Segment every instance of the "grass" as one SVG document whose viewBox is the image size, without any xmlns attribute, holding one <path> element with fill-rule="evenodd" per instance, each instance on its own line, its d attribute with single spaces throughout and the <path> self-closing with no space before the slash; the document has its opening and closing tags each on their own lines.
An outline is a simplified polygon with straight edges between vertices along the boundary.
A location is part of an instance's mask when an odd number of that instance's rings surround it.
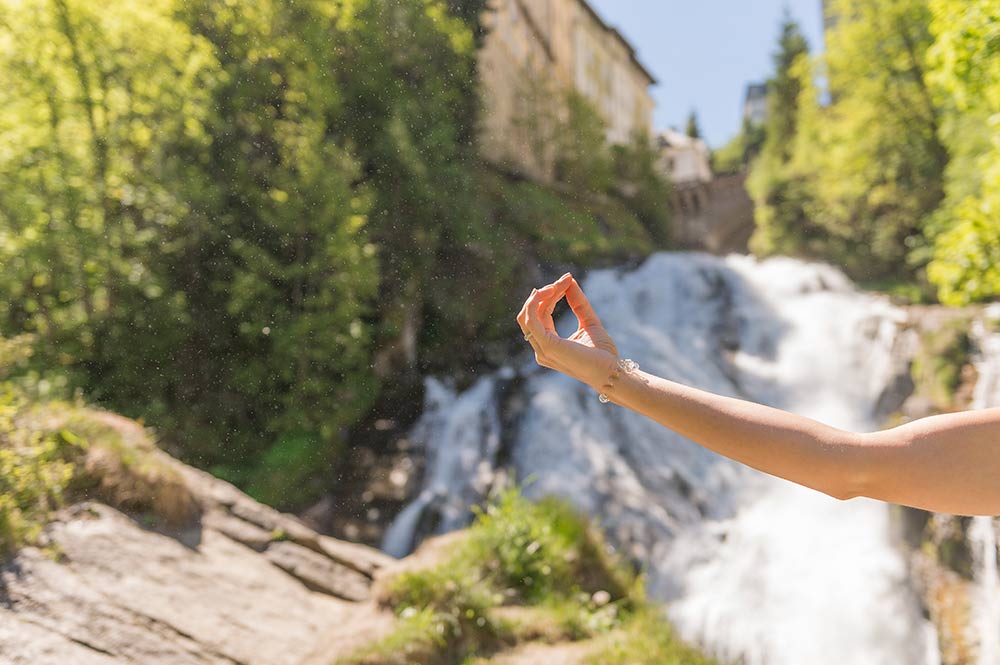
<svg viewBox="0 0 1000 665">
<path fill-rule="evenodd" d="M 657 610 L 645 599 L 642 579 L 609 550 L 600 532 L 568 505 L 553 498 L 531 503 L 514 487 L 495 495 L 461 539 L 447 545 L 448 554 L 429 567 L 405 571 L 387 581 L 380 594 L 381 602 L 394 610 L 399 618 L 396 630 L 383 640 L 334 662 L 338 665 L 462 665 L 525 642 L 560 642 L 582 640 L 624 631 L 638 638 L 645 627 L 659 632 L 639 644 L 646 654 L 692 654 L 688 660 L 664 661 L 698 665 L 711 663 L 675 639 L 664 619 L 656 623 Z M 633 654 L 614 643 L 615 653 Z"/>
<path fill-rule="evenodd" d="M 717 665 L 717 661 L 702 654 L 679 639 L 660 609 L 650 606 L 645 606 L 629 617 L 619 632 L 610 639 L 608 644 L 590 657 L 587 665 Z"/>
<path fill-rule="evenodd" d="M 23 546 L 41 543 L 44 528 L 58 509 L 76 500 L 96 498 L 132 514 L 149 526 L 182 524 L 197 511 L 197 504 L 180 475 L 166 460 L 139 425 L 120 417 L 61 402 L 34 404 L 13 384 L 0 382 L 0 559 L 7 559 Z"/>
<path fill-rule="evenodd" d="M 0 385 L 0 559 L 7 558 L 23 545 L 38 541 L 51 512 L 63 505 L 68 490 L 77 473 L 78 462 L 84 452 L 74 435 L 67 431 L 54 434 L 22 430 L 17 424 L 16 418 L 23 406 L 23 401 L 11 390 Z"/>
</svg>

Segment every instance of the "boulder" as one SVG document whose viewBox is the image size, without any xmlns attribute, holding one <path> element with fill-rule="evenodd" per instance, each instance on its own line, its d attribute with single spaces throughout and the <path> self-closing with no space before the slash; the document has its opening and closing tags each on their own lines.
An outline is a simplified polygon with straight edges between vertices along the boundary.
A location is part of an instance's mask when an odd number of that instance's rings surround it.
<svg viewBox="0 0 1000 665">
<path fill-rule="evenodd" d="M 312 658 L 334 660 L 341 643 L 387 621 L 368 599 L 373 577 L 393 559 L 373 549 L 323 536 L 296 519 L 254 501 L 228 483 L 186 466 L 157 450 L 158 459 L 180 478 L 198 507 L 187 520 L 163 519 L 88 499 L 55 513 L 37 546 L 25 546 L 0 566 L 0 664 L 105 665 L 131 663 L 147 665 L 225 664 L 230 665 L 296 665 Z M 124 442 L 139 438 L 149 444 L 142 426 L 123 418 L 107 417 L 102 420 L 119 430 Z"/>
</svg>

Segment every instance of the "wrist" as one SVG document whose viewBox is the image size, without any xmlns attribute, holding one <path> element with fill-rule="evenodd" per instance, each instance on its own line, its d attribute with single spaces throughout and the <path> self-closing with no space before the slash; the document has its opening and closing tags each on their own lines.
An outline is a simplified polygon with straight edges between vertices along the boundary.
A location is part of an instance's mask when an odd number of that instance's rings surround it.
<svg viewBox="0 0 1000 665">
<path fill-rule="evenodd" d="M 607 403 L 611 401 L 611 396 L 614 392 L 616 386 L 621 382 L 624 375 L 630 374 L 639 369 L 639 364 L 634 360 L 627 358 L 619 359 L 609 374 L 606 381 L 601 385 L 596 388 L 599 400 L 603 403 Z"/>
</svg>

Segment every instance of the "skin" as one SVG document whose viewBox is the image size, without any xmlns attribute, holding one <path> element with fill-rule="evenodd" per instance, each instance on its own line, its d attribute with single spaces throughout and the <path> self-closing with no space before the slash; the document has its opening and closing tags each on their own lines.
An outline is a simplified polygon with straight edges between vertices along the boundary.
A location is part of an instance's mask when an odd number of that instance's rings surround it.
<svg viewBox="0 0 1000 665">
<path fill-rule="evenodd" d="M 926 417 L 889 429 L 867 433 L 848 432 L 783 410 L 690 387 L 638 370 L 628 373 L 617 373 L 618 350 L 576 280 L 569 273 L 541 289 L 533 289 L 516 318 L 540 365 L 564 373 L 607 395 L 612 402 L 644 415 L 708 449 L 762 471 L 811 488 L 841 500 L 864 497 L 955 515 L 1000 515 L 1000 407 Z M 564 296 L 578 320 L 578 329 L 566 339 L 557 334 L 551 313 Z"/>
</svg>

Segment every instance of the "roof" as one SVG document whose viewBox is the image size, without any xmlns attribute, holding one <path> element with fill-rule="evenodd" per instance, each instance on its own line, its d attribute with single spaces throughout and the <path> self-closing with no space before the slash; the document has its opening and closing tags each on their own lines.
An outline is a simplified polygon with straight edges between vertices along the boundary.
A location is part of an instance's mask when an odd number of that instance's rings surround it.
<svg viewBox="0 0 1000 665">
<path fill-rule="evenodd" d="M 635 49 L 627 39 L 615 28 L 606 23 L 593 7 L 585 0 L 576 0 L 591 16 L 598 24 L 603 29 L 611 33 L 624 45 L 634 65 L 648 78 L 651 85 L 655 85 L 659 82 L 655 77 L 638 59 Z"/>
<path fill-rule="evenodd" d="M 693 138 L 672 128 L 661 131 L 658 136 L 658 138 L 661 147 L 674 147 L 678 148 L 685 147 L 692 147 L 697 149 L 701 149 L 707 146 L 701 138 Z"/>
<path fill-rule="evenodd" d="M 749 100 L 755 98 L 765 97 L 767 94 L 767 83 L 751 83 L 746 85 L 746 99 Z"/>
</svg>

